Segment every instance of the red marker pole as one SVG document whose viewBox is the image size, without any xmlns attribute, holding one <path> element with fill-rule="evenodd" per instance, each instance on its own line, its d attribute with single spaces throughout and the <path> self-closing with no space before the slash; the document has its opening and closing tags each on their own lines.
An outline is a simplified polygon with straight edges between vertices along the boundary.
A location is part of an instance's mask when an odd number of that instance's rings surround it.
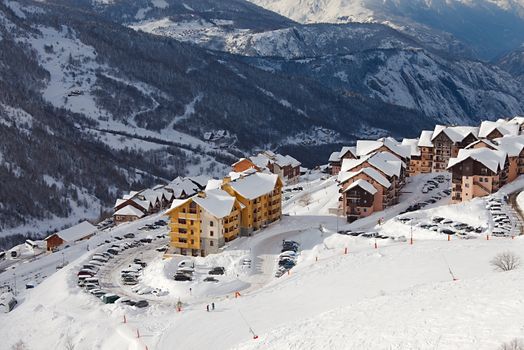
<svg viewBox="0 0 524 350">
<path fill-rule="evenodd" d="M 126 317 L 124 313 L 123 320 L 124 325 L 126 323 L 127 323 Z"/>
<path fill-rule="evenodd" d="M 348 254 L 348 249 L 346 246 L 345 249 L 344 254 Z"/>
<path fill-rule="evenodd" d="M 137 338 L 140 338 L 140 334 L 138 328 L 136 332 L 137 334 Z"/>
</svg>

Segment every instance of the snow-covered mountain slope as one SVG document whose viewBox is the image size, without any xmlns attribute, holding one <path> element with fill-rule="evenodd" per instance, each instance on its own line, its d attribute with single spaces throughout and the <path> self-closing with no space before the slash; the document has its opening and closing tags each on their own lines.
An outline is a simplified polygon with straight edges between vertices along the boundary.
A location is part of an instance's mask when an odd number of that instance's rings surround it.
<svg viewBox="0 0 524 350">
<path fill-rule="evenodd" d="M 404 0 L 396 1 L 388 0 L 249 0 L 254 3 L 302 23 L 321 23 L 374 22 L 387 24 L 399 30 L 414 36 L 429 45 L 439 46 L 454 37 L 471 46 L 480 58 L 489 59 L 518 46 L 524 41 L 524 3 L 520 0 L 510 1 L 483 0 L 473 1 L 450 1 L 440 0 L 426 1 Z"/>
<path fill-rule="evenodd" d="M 350 142 L 363 130 L 389 129 L 395 132 L 410 130 L 414 135 L 419 128 L 430 126 L 430 120 L 417 112 L 387 104 L 379 100 L 344 96 L 313 80 L 258 69 L 229 54 L 209 51 L 171 39 L 136 31 L 96 14 L 87 8 L 67 6 L 61 2 L 0 1 L 0 132 L 3 141 L 0 145 L 0 181 L 7 186 L 0 187 L 0 230 L 11 233 L 43 232 L 35 227 L 48 229 L 54 223 L 62 225 L 83 218 L 93 219 L 112 205 L 119 192 L 171 179 L 179 175 L 223 175 L 236 158 L 256 148 L 276 148 L 289 143 L 303 147 L 295 155 L 303 154 L 313 137 L 316 145 L 332 143 L 335 134 L 338 142 Z M 325 159 L 324 153 L 307 157 L 311 165 Z M 210 132 L 223 136 L 206 142 L 204 135 Z M 385 120 L 380 110 L 388 110 L 395 118 Z M 276 14 L 277 21 L 289 22 Z"/>
<path fill-rule="evenodd" d="M 380 227 L 376 221 L 384 216 L 387 221 L 415 201 L 427 199 L 436 194 L 421 192 L 423 185 L 434 174 L 410 178 L 400 204 L 348 225 L 327 212 L 336 203 L 337 186 L 332 179 L 300 183 L 304 190 L 286 203 L 286 210 L 290 215 L 253 236 L 231 241 L 222 253 L 195 259 L 195 279 L 187 282 L 174 281 L 172 277 L 182 256 L 166 260 L 155 248 L 166 241 L 155 240 L 152 244 L 125 250 L 103 266 L 99 275 L 103 288 L 111 288 L 133 300 L 148 299 L 148 308 L 138 308 L 119 303 L 105 304 L 77 286 L 77 272 L 96 250 L 105 250 L 116 241 L 104 245 L 104 240 L 135 231 L 138 239 L 149 234 L 137 228 L 158 219 L 160 215 L 140 220 L 97 235 L 89 241 L 82 241 L 63 251 L 70 264 L 58 271 L 53 268 L 60 262 L 61 254 L 48 254 L 0 274 L 0 283 L 14 284 L 12 272 L 16 272 L 20 304 L 9 314 L 0 314 L 0 322 L 10 327 L 0 327 L 0 334 L 8 349 L 17 343 L 33 350 L 73 347 L 77 349 L 172 349 L 174 344 L 182 348 L 199 349 L 385 349 L 494 349 L 522 334 L 522 325 L 515 321 L 524 310 L 524 298 L 520 290 L 524 279 L 520 269 L 510 272 L 495 272 L 489 261 L 498 253 L 509 250 L 519 255 L 524 247 L 524 240 L 471 235 L 471 239 L 450 238 L 419 227 L 414 228 L 414 244 L 409 244 L 410 225 L 398 223 L 391 235 L 405 239 L 379 239 L 375 249 L 375 239 L 335 234 L 335 228 L 385 232 L 391 231 L 390 221 Z M 409 213 L 430 220 L 434 214 L 488 228 L 494 223 L 481 198 L 471 202 L 450 206 L 435 203 L 433 208 Z M 132 286 L 120 285 L 120 270 L 138 256 L 148 263 L 139 280 L 139 287 L 149 286 L 159 288 L 168 294 L 136 294 Z M 281 278 L 273 277 L 283 239 L 293 239 L 300 243 L 297 265 Z M 227 273 L 215 283 L 202 281 L 211 266 L 225 266 Z M 22 284 L 31 281 L 36 275 L 40 284 L 34 289 L 24 289 Z M 523 187 L 522 179 L 513 183 L 512 191 Z M 178 300 L 183 304 L 180 312 L 173 311 Z M 252 259 L 251 267 L 242 264 L 243 259 Z M 213 302 L 216 310 L 205 311 Z M 240 297 L 234 297 L 234 291 L 240 291 Z M 310 200 L 304 200 L 303 195 L 310 195 Z M 85 251 L 88 243 L 92 251 Z M 42 274 L 50 276 L 42 281 Z"/>
<path fill-rule="evenodd" d="M 449 54 L 425 48 L 414 39 L 382 25 L 370 24 L 350 24 L 342 26 L 321 24 L 254 34 L 249 37 L 230 42 L 231 51 L 254 57 L 247 60 L 258 67 L 315 79 L 331 87 L 349 93 L 355 93 L 381 99 L 386 102 L 417 110 L 444 123 L 470 123 L 486 117 L 493 118 L 499 115 L 512 115 L 522 113 L 524 106 L 521 97 L 524 93 L 521 81 L 496 66 L 473 60 L 449 58 Z"/>
<path fill-rule="evenodd" d="M 508 72 L 514 77 L 518 78 L 524 85 L 524 45 L 519 48 L 505 55 L 496 62 L 497 65 Z"/>
</svg>

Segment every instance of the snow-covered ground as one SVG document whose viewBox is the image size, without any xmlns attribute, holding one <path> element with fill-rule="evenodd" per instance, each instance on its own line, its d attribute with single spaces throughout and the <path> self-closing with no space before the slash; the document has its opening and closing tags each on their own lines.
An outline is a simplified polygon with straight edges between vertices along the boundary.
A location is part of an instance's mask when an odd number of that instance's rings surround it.
<svg viewBox="0 0 524 350">
<path fill-rule="evenodd" d="M 0 314 L 0 330 L 7 349 L 21 340 L 31 349 L 65 348 L 70 343 L 77 349 L 171 349 L 175 347 L 194 349 L 439 349 L 492 349 L 522 334 L 521 326 L 517 321 L 524 310 L 524 298 L 519 288 L 524 281 L 519 272 L 495 272 L 489 262 L 497 253 L 508 250 L 518 253 L 524 248 L 522 237 L 508 238 L 443 239 L 447 236 L 414 231 L 414 244 L 396 237 L 409 236 L 411 225 L 399 222 L 396 216 L 410 206 L 440 196 L 441 198 L 423 209 L 401 215 L 424 220 L 439 216 L 490 229 L 491 216 L 484 198 L 453 206 L 447 205 L 448 198 L 442 192 L 449 184 L 445 181 L 432 191 L 423 194 L 424 185 L 435 175 L 419 176 L 409 180 L 398 205 L 366 219 L 349 224 L 334 215 L 338 196 L 334 179 L 318 174 L 287 188 L 283 219 L 252 237 L 243 237 L 229 243 L 221 254 L 195 259 L 196 273 L 192 282 L 179 282 L 172 279 L 181 258 L 165 259 L 153 248 L 165 244 L 165 240 L 126 251 L 105 268 L 104 279 L 113 286 L 111 291 L 135 300 L 148 299 L 150 306 L 141 310 L 117 303 L 106 305 L 76 286 L 76 274 L 80 266 L 91 257 L 94 246 L 108 237 L 136 231 L 143 223 L 158 220 L 158 216 L 119 227 L 90 241 L 91 251 L 87 251 L 85 242 L 66 249 L 69 265 L 53 274 L 55 267 L 62 257 L 58 253 L 20 265 L 0 275 L 0 284 L 14 279 L 12 273 L 33 277 L 36 271 L 49 276 L 34 289 L 20 291 L 21 304 L 9 314 Z M 137 295 L 130 286 L 119 285 L 119 271 L 135 257 L 140 257 L 148 263 L 140 278 L 140 285 L 163 290 L 163 296 Z M 273 277 L 283 238 L 300 242 L 300 254 L 295 267 L 280 278 Z M 337 227 L 341 230 L 376 231 L 391 238 L 377 239 L 336 234 Z M 217 277 L 218 283 L 202 281 L 212 266 L 225 266 L 227 274 Z M 524 188 L 523 179 L 500 191 L 510 193 Z M 213 302 L 217 310 L 207 312 L 205 307 Z M 180 300 L 183 311 L 178 312 L 175 306 Z M 250 267 L 243 264 L 245 258 L 251 261 Z"/>
</svg>

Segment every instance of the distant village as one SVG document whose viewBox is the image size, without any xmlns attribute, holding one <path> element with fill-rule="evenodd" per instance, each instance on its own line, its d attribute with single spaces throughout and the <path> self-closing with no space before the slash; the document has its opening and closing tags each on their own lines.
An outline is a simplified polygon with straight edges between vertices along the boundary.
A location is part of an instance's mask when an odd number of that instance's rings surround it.
<svg viewBox="0 0 524 350">
<path fill-rule="evenodd" d="M 399 141 L 389 137 L 372 140 L 358 140 L 355 146 L 348 146 L 332 153 L 322 171 L 336 177 L 340 195 L 336 212 L 351 222 L 370 215 L 398 203 L 407 178 L 420 174 L 447 172 L 451 174 L 451 204 L 491 194 L 524 173 L 524 117 L 516 117 L 510 120 L 484 121 L 478 127 L 436 125 L 434 130 L 423 130 L 418 138 Z M 282 190 L 284 186 L 296 184 L 305 170 L 295 158 L 265 150 L 249 158 L 242 158 L 233 164 L 229 175 L 221 179 L 206 179 L 199 177 L 179 177 L 167 184 L 139 191 L 132 191 L 116 200 L 112 217 L 113 225 L 134 221 L 165 210 L 170 220 L 170 247 L 173 254 L 200 256 L 216 253 L 227 243 L 240 236 L 249 236 L 282 218 Z M 46 237 L 46 250 L 51 251 L 79 240 L 89 239 L 98 229 L 86 221 L 70 228 Z"/>
</svg>

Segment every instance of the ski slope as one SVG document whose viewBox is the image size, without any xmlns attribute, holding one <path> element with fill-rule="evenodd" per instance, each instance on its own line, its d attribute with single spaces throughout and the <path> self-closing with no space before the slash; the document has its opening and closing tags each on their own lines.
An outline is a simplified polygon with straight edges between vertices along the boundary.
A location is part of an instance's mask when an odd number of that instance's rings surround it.
<svg viewBox="0 0 524 350">
<path fill-rule="evenodd" d="M 71 264 L 52 274 L 54 265 L 48 261 L 54 254 L 14 268 L 28 274 L 49 265 L 47 278 L 35 289 L 24 291 L 21 304 L 9 314 L 0 314 L 0 333 L 8 349 L 21 340 L 29 349 L 61 349 L 72 343 L 75 349 L 169 349 L 177 348 L 203 349 L 493 349 L 523 333 L 518 319 L 524 311 L 524 298 L 519 288 L 524 281 L 519 270 L 505 273 L 495 272 L 489 262 L 499 252 L 510 250 L 520 254 L 524 247 L 523 238 L 485 238 L 482 234 L 473 239 L 462 239 L 416 233 L 414 243 L 396 238 L 410 233 L 410 225 L 394 225 L 396 215 L 410 205 L 441 192 L 440 187 L 432 193 L 422 193 L 421 189 L 429 176 L 410 178 L 398 205 L 367 219 L 348 224 L 328 213 L 338 197 L 333 179 L 319 179 L 299 184 L 304 189 L 291 195 L 285 205 L 288 216 L 252 237 L 243 237 L 229 243 L 221 254 L 195 259 L 199 277 L 190 282 L 174 282 L 171 277 L 180 258 L 163 260 L 160 254 L 150 250 L 129 250 L 120 262 L 108 267 L 107 276 L 114 282 L 120 268 L 139 255 L 149 262 L 140 283 L 167 291 L 167 295 L 138 297 L 128 288 L 121 294 L 149 300 L 149 308 L 138 309 L 120 304 L 105 305 L 76 286 L 76 271 L 93 254 L 82 245 L 70 247 L 77 252 L 69 256 Z M 421 211 L 403 214 L 430 218 L 436 214 L 488 225 L 490 217 L 479 200 L 452 207 L 443 199 Z M 294 239 L 302 245 L 297 266 L 280 278 L 274 277 L 282 239 Z M 393 238 L 377 240 L 334 233 L 337 228 L 359 229 L 387 234 Z M 227 271 L 218 284 L 201 282 L 209 266 L 224 266 Z M 132 232 L 145 223 L 143 219 L 116 229 L 107 236 Z M 502 190 L 508 193 L 524 188 L 523 179 Z M 251 259 L 251 268 L 242 267 L 242 259 Z M 208 312 L 205 307 L 214 302 L 217 310 Z M 175 306 L 180 300 L 183 311 L 177 312 Z M 378 218 L 384 218 L 384 225 L 377 225 Z M 10 279 L 8 275 L 1 274 L 0 278 Z"/>
</svg>

